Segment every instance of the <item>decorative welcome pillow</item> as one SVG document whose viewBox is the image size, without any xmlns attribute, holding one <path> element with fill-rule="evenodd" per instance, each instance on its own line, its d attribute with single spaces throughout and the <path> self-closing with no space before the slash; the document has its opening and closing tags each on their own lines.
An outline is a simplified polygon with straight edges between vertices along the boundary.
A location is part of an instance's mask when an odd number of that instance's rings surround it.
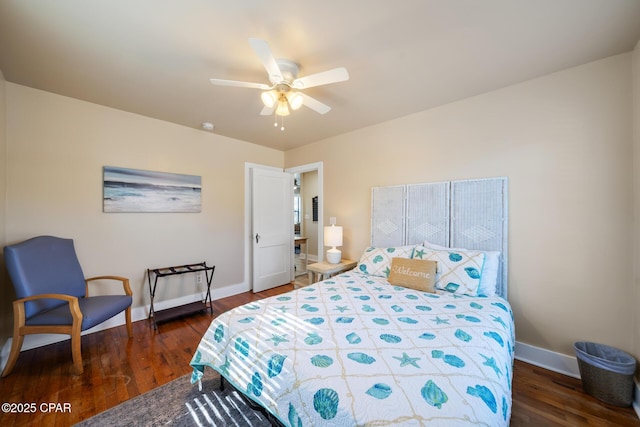
<svg viewBox="0 0 640 427">
<path fill-rule="evenodd" d="M 435 288 L 451 292 L 457 294 L 463 294 L 477 297 L 485 256 L 484 252 L 477 251 L 445 250 L 434 250 L 419 246 L 414 251 L 413 258 L 431 260 L 437 262 L 437 268 Z"/>
<path fill-rule="evenodd" d="M 392 258 L 391 268 L 388 280 L 392 285 L 400 286 L 426 292 L 434 293 L 434 287 L 436 275 L 436 261 L 418 259 Z"/>
<path fill-rule="evenodd" d="M 410 259 L 416 246 L 408 246 L 381 248 L 369 247 L 364 251 L 360 259 L 356 268 L 361 273 L 375 276 L 388 277 L 391 269 L 391 262 L 394 257 Z"/>
</svg>

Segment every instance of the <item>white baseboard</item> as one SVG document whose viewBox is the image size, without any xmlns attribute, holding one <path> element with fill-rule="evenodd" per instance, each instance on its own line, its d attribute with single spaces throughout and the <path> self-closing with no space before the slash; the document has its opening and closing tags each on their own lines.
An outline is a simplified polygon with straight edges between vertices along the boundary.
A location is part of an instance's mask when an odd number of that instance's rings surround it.
<svg viewBox="0 0 640 427">
<path fill-rule="evenodd" d="M 515 358 L 521 361 L 528 363 L 556 372 L 576 378 L 580 378 L 579 370 L 577 360 L 575 356 L 570 356 L 516 341 Z"/>
<path fill-rule="evenodd" d="M 25 336 L 21 351 L 24 351 L 71 339 L 70 336 L 62 334 L 35 334 Z M 155 310 L 161 310 L 203 300 L 205 295 L 204 293 L 199 293 L 168 300 L 154 302 Z M 235 295 L 240 293 L 247 292 L 249 288 L 247 283 L 241 283 L 211 290 L 213 300 L 215 300 Z M 94 327 L 82 332 L 82 336 L 103 330 L 123 325 L 125 324 L 124 314 L 120 314 Z M 132 308 L 132 322 L 147 319 L 149 312 L 149 306 L 140 306 Z M 9 338 L 0 351 L 0 373 L 4 368 L 8 359 L 13 338 Z"/>
</svg>

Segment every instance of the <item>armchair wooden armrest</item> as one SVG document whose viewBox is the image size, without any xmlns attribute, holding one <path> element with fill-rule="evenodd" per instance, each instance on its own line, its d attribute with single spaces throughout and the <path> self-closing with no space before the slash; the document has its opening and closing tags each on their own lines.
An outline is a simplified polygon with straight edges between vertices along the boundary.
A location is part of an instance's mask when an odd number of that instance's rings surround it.
<svg viewBox="0 0 640 427">
<path fill-rule="evenodd" d="M 62 294 L 40 294 L 18 299 L 13 302 L 14 310 L 14 329 L 17 328 L 24 327 L 26 322 L 25 313 L 25 307 L 24 309 L 25 302 L 40 299 L 55 299 L 64 300 L 68 302 L 72 318 L 73 318 L 73 325 L 77 325 L 78 329 L 79 329 L 82 322 L 83 315 L 79 307 L 78 298 L 74 296 Z M 44 326 L 49 331 L 46 333 L 56 333 L 50 331 L 51 326 Z M 31 326 L 28 328 L 37 328 L 37 326 Z M 68 326 L 60 326 L 67 329 L 68 329 Z"/>
<path fill-rule="evenodd" d="M 111 280 L 118 281 L 122 282 L 123 287 L 126 295 L 132 296 L 132 291 L 130 287 L 129 279 L 121 276 L 105 275 L 107 276 L 98 276 L 89 278 L 85 278 L 86 290 L 85 296 L 89 297 L 89 282 L 97 280 Z"/>
</svg>

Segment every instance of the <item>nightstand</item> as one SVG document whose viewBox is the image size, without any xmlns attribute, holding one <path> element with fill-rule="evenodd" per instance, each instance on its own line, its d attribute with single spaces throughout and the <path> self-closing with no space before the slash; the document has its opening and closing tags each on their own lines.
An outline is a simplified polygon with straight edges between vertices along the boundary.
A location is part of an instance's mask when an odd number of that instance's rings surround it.
<svg viewBox="0 0 640 427">
<path fill-rule="evenodd" d="M 327 279 L 333 275 L 352 269 L 357 265 L 356 261 L 346 259 L 342 259 L 340 263 L 336 264 L 332 264 L 325 261 L 308 265 L 307 268 L 309 281 L 309 285 L 318 281 Z"/>
</svg>

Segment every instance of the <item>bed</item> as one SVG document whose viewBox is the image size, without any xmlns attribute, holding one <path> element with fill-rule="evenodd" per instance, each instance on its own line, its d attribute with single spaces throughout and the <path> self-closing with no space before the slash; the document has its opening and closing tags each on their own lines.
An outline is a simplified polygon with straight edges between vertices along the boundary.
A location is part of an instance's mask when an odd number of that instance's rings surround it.
<svg viewBox="0 0 640 427">
<path fill-rule="evenodd" d="M 485 288 L 492 253 L 415 245 L 399 248 L 367 248 L 355 269 L 299 289 L 238 307 L 214 318 L 192 358 L 192 382 L 198 382 L 210 367 L 286 426 L 353 425 L 382 426 L 411 425 L 467 425 L 508 426 L 511 413 L 511 389 L 515 337 L 512 311 L 506 299 Z M 414 262 L 432 268 L 433 279 L 426 288 L 397 281 L 398 262 Z"/>
</svg>

